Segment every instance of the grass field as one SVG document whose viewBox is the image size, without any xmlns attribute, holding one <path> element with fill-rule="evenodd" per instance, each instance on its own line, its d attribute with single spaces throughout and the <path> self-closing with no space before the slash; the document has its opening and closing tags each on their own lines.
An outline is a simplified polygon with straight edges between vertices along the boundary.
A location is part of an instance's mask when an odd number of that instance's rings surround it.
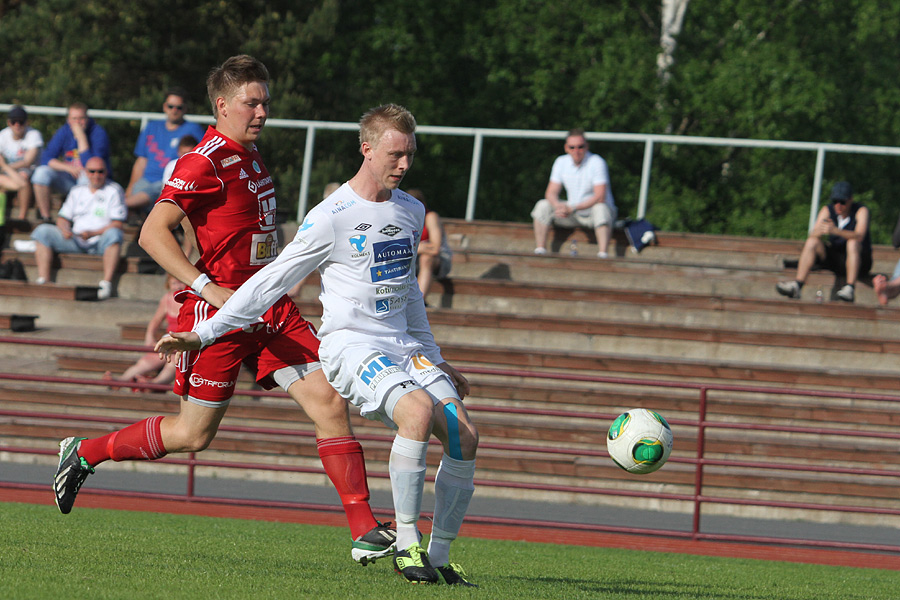
<svg viewBox="0 0 900 600">
<path fill-rule="evenodd" d="M 341 528 L 215 518 L 77 508 L 69 516 L 61 516 L 54 507 L 0 502 L 0 598 L 11 600 L 44 598 L 137 599 L 274 599 L 278 598 L 330 600 L 467 597 L 483 599 L 643 599 L 816 600 L 895 599 L 900 593 L 900 572 L 634 551 L 462 538 L 455 543 L 453 559 L 463 565 L 479 589 L 453 589 L 443 586 L 413 586 L 395 574 L 388 559 L 363 568 L 349 558 L 349 532 Z"/>
</svg>

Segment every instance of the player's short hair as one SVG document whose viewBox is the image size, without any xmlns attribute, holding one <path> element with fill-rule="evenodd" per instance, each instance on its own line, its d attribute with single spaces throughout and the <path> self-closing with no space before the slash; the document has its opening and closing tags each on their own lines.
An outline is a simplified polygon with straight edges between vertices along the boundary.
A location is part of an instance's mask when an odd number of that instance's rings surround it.
<svg viewBox="0 0 900 600">
<path fill-rule="evenodd" d="M 176 96 L 181 98 L 185 104 L 190 103 L 190 99 L 186 90 L 186 89 L 180 86 L 173 86 L 166 89 L 164 93 L 163 100 L 164 101 L 170 96 Z"/>
<path fill-rule="evenodd" d="M 199 142 L 194 135 L 187 134 L 183 136 L 179 139 L 178 146 L 179 148 L 183 147 L 187 147 L 194 148 Z"/>
<path fill-rule="evenodd" d="M 87 104 L 81 101 L 73 101 L 68 105 L 67 113 L 73 109 L 84 111 L 86 115 L 89 108 Z"/>
<path fill-rule="evenodd" d="M 585 138 L 585 130 L 581 128 L 573 128 L 568 131 L 566 138 L 576 136 Z"/>
<path fill-rule="evenodd" d="M 214 118 L 218 116 L 216 101 L 217 97 L 229 98 L 233 96 L 240 87 L 248 83 L 255 82 L 269 83 L 269 74 L 267 69 L 261 61 L 249 55 L 237 55 L 226 60 L 223 64 L 212 69 L 207 77 L 207 90 Z"/>
<path fill-rule="evenodd" d="M 395 129 L 403 134 L 411 134 L 415 132 L 416 126 L 415 118 L 405 107 L 390 103 L 370 109 L 360 118 L 360 131 L 359 135 L 360 145 L 367 143 L 375 148 L 386 130 Z"/>
</svg>

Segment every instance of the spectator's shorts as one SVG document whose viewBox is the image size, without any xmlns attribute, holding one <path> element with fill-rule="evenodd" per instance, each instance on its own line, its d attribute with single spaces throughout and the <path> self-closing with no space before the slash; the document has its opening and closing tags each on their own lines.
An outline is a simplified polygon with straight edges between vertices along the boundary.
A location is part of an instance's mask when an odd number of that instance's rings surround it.
<svg viewBox="0 0 900 600">
<path fill-rule="evenodd" d="M 839 275 L 846 275 L 846 245 L 836 246 L 825 242 L 825 259 L 820 259 L 817 255 L 816 265 L 820 267 L 831 271 Z M 866 276 L 870 271 L 873 261 L 871 252 L 861 252 L 858 277 Z"/>
<path fill-rule="evenodd" d="M 66 239 L 56 225 L 46 223 L 37 226 L 31 233 L 31 238 L 58 253 L 84 253 L 98 255 L 102 255 L 109 246 L 122 243 L 124 238 L 123 229 L 116 227 L 108 229 L 99 236 L 92 238 L 86 242 L 74 237 Z"/>
<path fill-rule="evenodd" d="M 149 197 L 148 206 L 152 207 L 160 195 L 163 187 L 163 183 L 161 180 L 157 181 L 150 181 L 144 178 L 141 178 L 136 182 L 132 188 L 132 195 L 135 195 L 139 193 L 146 193 Z"/>
<path fill-rule="evenodd" d="M 593 229 L 605 225 L 614 226 L 617 215 L 617 208 L 611 208 L 605 203 L 598 203 L 587 209 L 575 212 L 566 218 L 559 218 L 554 215 L 553 207 L 549 200 L 541 199 L 536 204 L 531 214 L 532 218 L 538 222 L 547 225 L 557 225 L 563 227 L 585 227 Z"/>
</svg>

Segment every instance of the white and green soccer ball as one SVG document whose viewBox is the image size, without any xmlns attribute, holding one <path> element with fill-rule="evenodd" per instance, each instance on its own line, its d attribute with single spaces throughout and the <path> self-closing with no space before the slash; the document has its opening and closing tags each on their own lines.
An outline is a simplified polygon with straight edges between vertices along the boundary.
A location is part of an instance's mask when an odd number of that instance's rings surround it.
<svg viewBox="0 0 900 600">
<path fill-rule="evenodd" d="M 607 435 L 607 448 L 611 458 L 622 469 L 635 474 L 645 474 L 654 472 L 664 465 L 670 456 L 673 446 L 673 436 L 671 428 L 663 417 L 656 412 L 641 408 L 636 408 L 619 415 L 612 424 Z"/>
</svg>

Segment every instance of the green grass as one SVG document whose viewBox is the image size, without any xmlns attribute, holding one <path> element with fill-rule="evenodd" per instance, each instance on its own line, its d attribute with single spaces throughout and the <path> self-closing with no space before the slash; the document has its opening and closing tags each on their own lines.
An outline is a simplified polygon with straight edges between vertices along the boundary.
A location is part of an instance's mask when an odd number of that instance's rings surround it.
<svg viewBox="0 0 900 600">
<path fill-rule="evenodd" d="M 453 589 L 437 586 L 412 586 L 393 573 L 389 559 L 363 568 L 349 558 L 349 532 L 341 528 L 187 516 L 76 508 L 72 514 L 62 517 L 54 507 L 0 502 L 0 597 L 9 600 L 42 598 L 139 599 L 272 599 L 279 598 L 329 600 L 417 598 L 539 599 L 626 599 L 841 600 L 898 598 L 900 572 L 609 549 L 462 538 L 454 544 L 453 560 L 463 564 L 480 589 Z"/>
</svg>

